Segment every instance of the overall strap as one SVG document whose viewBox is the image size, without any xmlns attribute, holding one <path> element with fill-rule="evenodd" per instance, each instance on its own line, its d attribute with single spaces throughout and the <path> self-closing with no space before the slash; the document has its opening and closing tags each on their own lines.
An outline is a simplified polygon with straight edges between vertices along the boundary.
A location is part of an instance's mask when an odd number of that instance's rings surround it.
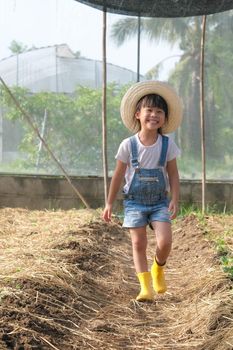
<svg viewBox="0 0 233 350">
<path fill-rule="evenodd" d="M 166 159 L 168 147 L 168 143 L 169 139 L 167 136 L 162 135 L 162 148 L 160 156 L 159 163 L 158 165 L 164 167 Z"/>
<path fill-rule="evenodd" d="M 131 163 L 133 167 L 133 168 L 137 168 L 139 167 L 138 156 L 138 150 L 136 136 L 135 134 L 134 136 L 130 137 L 131 151 Z"/>
</svg>

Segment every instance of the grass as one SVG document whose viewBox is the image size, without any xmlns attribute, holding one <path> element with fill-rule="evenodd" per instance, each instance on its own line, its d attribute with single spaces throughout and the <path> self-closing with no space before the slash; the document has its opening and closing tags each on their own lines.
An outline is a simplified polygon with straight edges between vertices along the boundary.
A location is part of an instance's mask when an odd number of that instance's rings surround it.
<svg viewBox="0 0 233 350">
<path fill-rule="evenodd" d="M 203 217 L 206 215 L 216 215 L 214 214 L 221 215 L 232 215 L 233 213 L 233 209 L 225 210 L 227 209 L 223 207 L 216 204 L 207 204 L 206 206 L 205 213 L 203 213 L 200 205 L 191 203 L 192 204 L 186 204 L 182 203 L 180 206 L 179 213 L 179 217 L 183 217 L 189 215 L 193 213 L 199 217 Z"/>
<path fill-rule="evenodd" d="M 215 206 L 207 207 L 206 211 L 204 214 L 201 209 L 195 205 L 182 205 L 178 216 L 182 218 L 191 215 L 195 215 L 198 219 L 203 231 L 207 238 L 213 242 L 218 256 L 223 270 L 233 281 L 233 238 L 232 219 L 228 226 L 227 222 L 227 218 L 231 217 L 233 213 L 226 213 Z M 210 218 L 213 222 L 219 220 L 222 222 L 226 221 L 225 222 L 226 229 L 222 232 L 217 230 L 219 229 L 213 231 L 213 227 L 209 224 Z"/>
<path fill-rule="evenodd" d="M 233 229 L 225 231 L 223 237 L 219 237 L 215 240 L 215 244 L 218 255 L 224 272 L 228 274 L 233 281 Z"/>
</svg>

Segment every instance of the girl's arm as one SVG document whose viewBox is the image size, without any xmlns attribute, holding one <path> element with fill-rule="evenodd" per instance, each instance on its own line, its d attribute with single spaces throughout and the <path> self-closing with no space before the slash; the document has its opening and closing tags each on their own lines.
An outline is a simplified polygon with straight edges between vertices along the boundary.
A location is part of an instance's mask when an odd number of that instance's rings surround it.
<svg viewBox="0 0 233 350">
<path fill-rule="evenodd" d="M 173 219 L 176 218 L 178 211 L 179 190 L 179 175 L 177 165 L 176 158 L 172 160 L 167 162 L 167 170 L 169 181 L 171 193 L 171 199 L 168 210 L 171 212 L 171 217 L 169 218 Z"/>
<path fill-rule="evenodd" d="M 124 178 L 127 166 L 128 165 L 124 163 L 119 160 L 117 160 L 116 165 L 116 167 L 113 175 L 112 178 L 110 186 L 109 191 L 107 202 L 103 212 L 103 218 L 106 222 L 111 220 L 112 210 L 112 206 L 115 199 L 122 183 Z"/>
</svg>

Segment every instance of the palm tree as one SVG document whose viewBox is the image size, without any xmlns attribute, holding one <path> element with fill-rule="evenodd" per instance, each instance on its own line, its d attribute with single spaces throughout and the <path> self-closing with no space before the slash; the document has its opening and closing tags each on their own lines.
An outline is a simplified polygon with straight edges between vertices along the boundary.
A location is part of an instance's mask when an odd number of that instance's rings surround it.
<svg viewBox="0 0 233 350">
<path fill-rule="evenodd" d="M 19 54 L 27 51 L 28 49 L 28 47 L 20 42 L 19 42 L 15 40 L 13 40 L 10 45 L 9 47 L 10 51 L 14 54 Z"/>
<path fill-rule="evenodd" d="M 182 133 L 181 144 L 193 152 L 194 149 L 197 154 L 200 150 L 199 115 L 199 72 L 200 50 L 201 24 L 201 18 L 197 17 L 190 17 L 188 18 L 178 18 L 174 19 L 168 18 L 145 18 L 141 19 L 141 33 L 145 35 L 150 41 L 156 44 L 161 41 L 165 41 L 172 47 L 176 44 L 178 44 L 183 53 L 180 58 L 175 70 L 171 76 L 171 80 L 185 101 L 185 114 L 187 119 L 184 121 L 186 132 Z M 113 25 L 111 35 L 113 39 L 119 45 L 137 34 L 137 18 L 125 18 L 118 21 Z M 157 74 L 162 62 L 149 71 L 147 76 L 152 79 L 157 78 Z M 189 140 L 193 140 L 192 144 Z"/>
<path fill-rule="evenodd" d="M 160 41 L 165 41 L 171 46 L 178 45 L 182 53 L 178 62 L 169 77 L 169 81 L 174 85 L 184 101 L 185 112 L 185 117 L 178 136 L 180 145 L 188 155 L 200 157 L 200 108 L 199 104 L 200 96 L 199 90 L 201 26 L 201 17 L 173 18 L 141 18 L 141 34 L 147 37 L 148 40 L 156 44 Z M 206 94 L 205 107 L 206 121 L 208 133 L 207 144 L 207 153 L 214 159 L 222 157 L 222 153 L 227 151 L 230 155 L 230 148 L 232 148 L 233 128 L 233 120 L 231 116 L 233 105 L 232 97 L 233 81 L 233 63 L 232 59 L 233 51 L 232 39 L 233 29 L 232 20 L 233 14 L 233 10 L 209 16 L 206 34 L 207 41 L 206 46 L 205 73 Z M 137 34 L 137 26 L 138 22 L 137 18 L 129 17 L 117 21 L 112 27 L 111 35 L 116 44 L 120 45 Z M 152 79 L 156 79 L 163 61 L 151 68 L 147 74 L 147 78 Z"/>
<path fill-rule="evenodd" d="M 233 102 L 232 98 L 233 82 L 233 62 L 232 58 L 233 54 L 233 46 L 232 42 L 233 28 L 233 11 L 229 11 L 221 14 L 216 14 L 210 24 L 211 30 L 208 31 L 207 41 L 206 74 L 206 85 L 208 86 L 206 103 L 208 111 L 207 128 L 209 136 L 211 142 L 207 143 L 207 149 L 209 154 L 220 159 L 228 154 L 231 158 L 233 145 L 233 121 L 232 116 Z"/>
<path fill-rule="evenodd" d="M 18 87 L 19 79 L 19 54 L 20 54 L 27 51 L 28 50 L 27 46 L 21 43 L 16 41 L 17 40 L 13 40 L 10 45 L 9 48 L 11 52 L 15 55 L 16 55 L 16 84 Z"/>
</svg>

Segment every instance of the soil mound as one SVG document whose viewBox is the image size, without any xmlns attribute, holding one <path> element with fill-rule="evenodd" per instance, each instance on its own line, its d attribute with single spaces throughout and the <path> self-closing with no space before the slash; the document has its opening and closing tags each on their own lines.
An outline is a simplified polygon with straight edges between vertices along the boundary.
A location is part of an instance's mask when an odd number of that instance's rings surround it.
<svg viewBox="0 0 233 350">
<path fill-rule="evenodd" d="M 10 209 L 1 209 L 0 214 L 1 283 L 0 294 L 0 349 L 28 350 L 35 349 L 57 349 L 62 350 L 85 349 L 143 349 L 147 350 L 162 349 L 233 350 L 233 303 L 231 281 L 221 270 L 217 256 L 210 241 L 205 238 L 205 229 L 196 216 L 190 215 L 183 219 L 178 219 L 173 227 L 174 237 L 173 250 L 166 267 L 166 275 L 169 288 L 167 293 L 155 297 L 154 303 L 138 303 L 133 300 L 139 289 L 133 266 L 130 237 L 117 220 L 109 224 L 102 222 L 99 211 L 81 210 L 59 211 L 33 211 Z M 149 245 L 148 251 L 151 264 L 155 245 L 153 232 L 148 229 Z M 212 231 L 214 221 L 211 218 L 209 227 Z"/>
</svg>

